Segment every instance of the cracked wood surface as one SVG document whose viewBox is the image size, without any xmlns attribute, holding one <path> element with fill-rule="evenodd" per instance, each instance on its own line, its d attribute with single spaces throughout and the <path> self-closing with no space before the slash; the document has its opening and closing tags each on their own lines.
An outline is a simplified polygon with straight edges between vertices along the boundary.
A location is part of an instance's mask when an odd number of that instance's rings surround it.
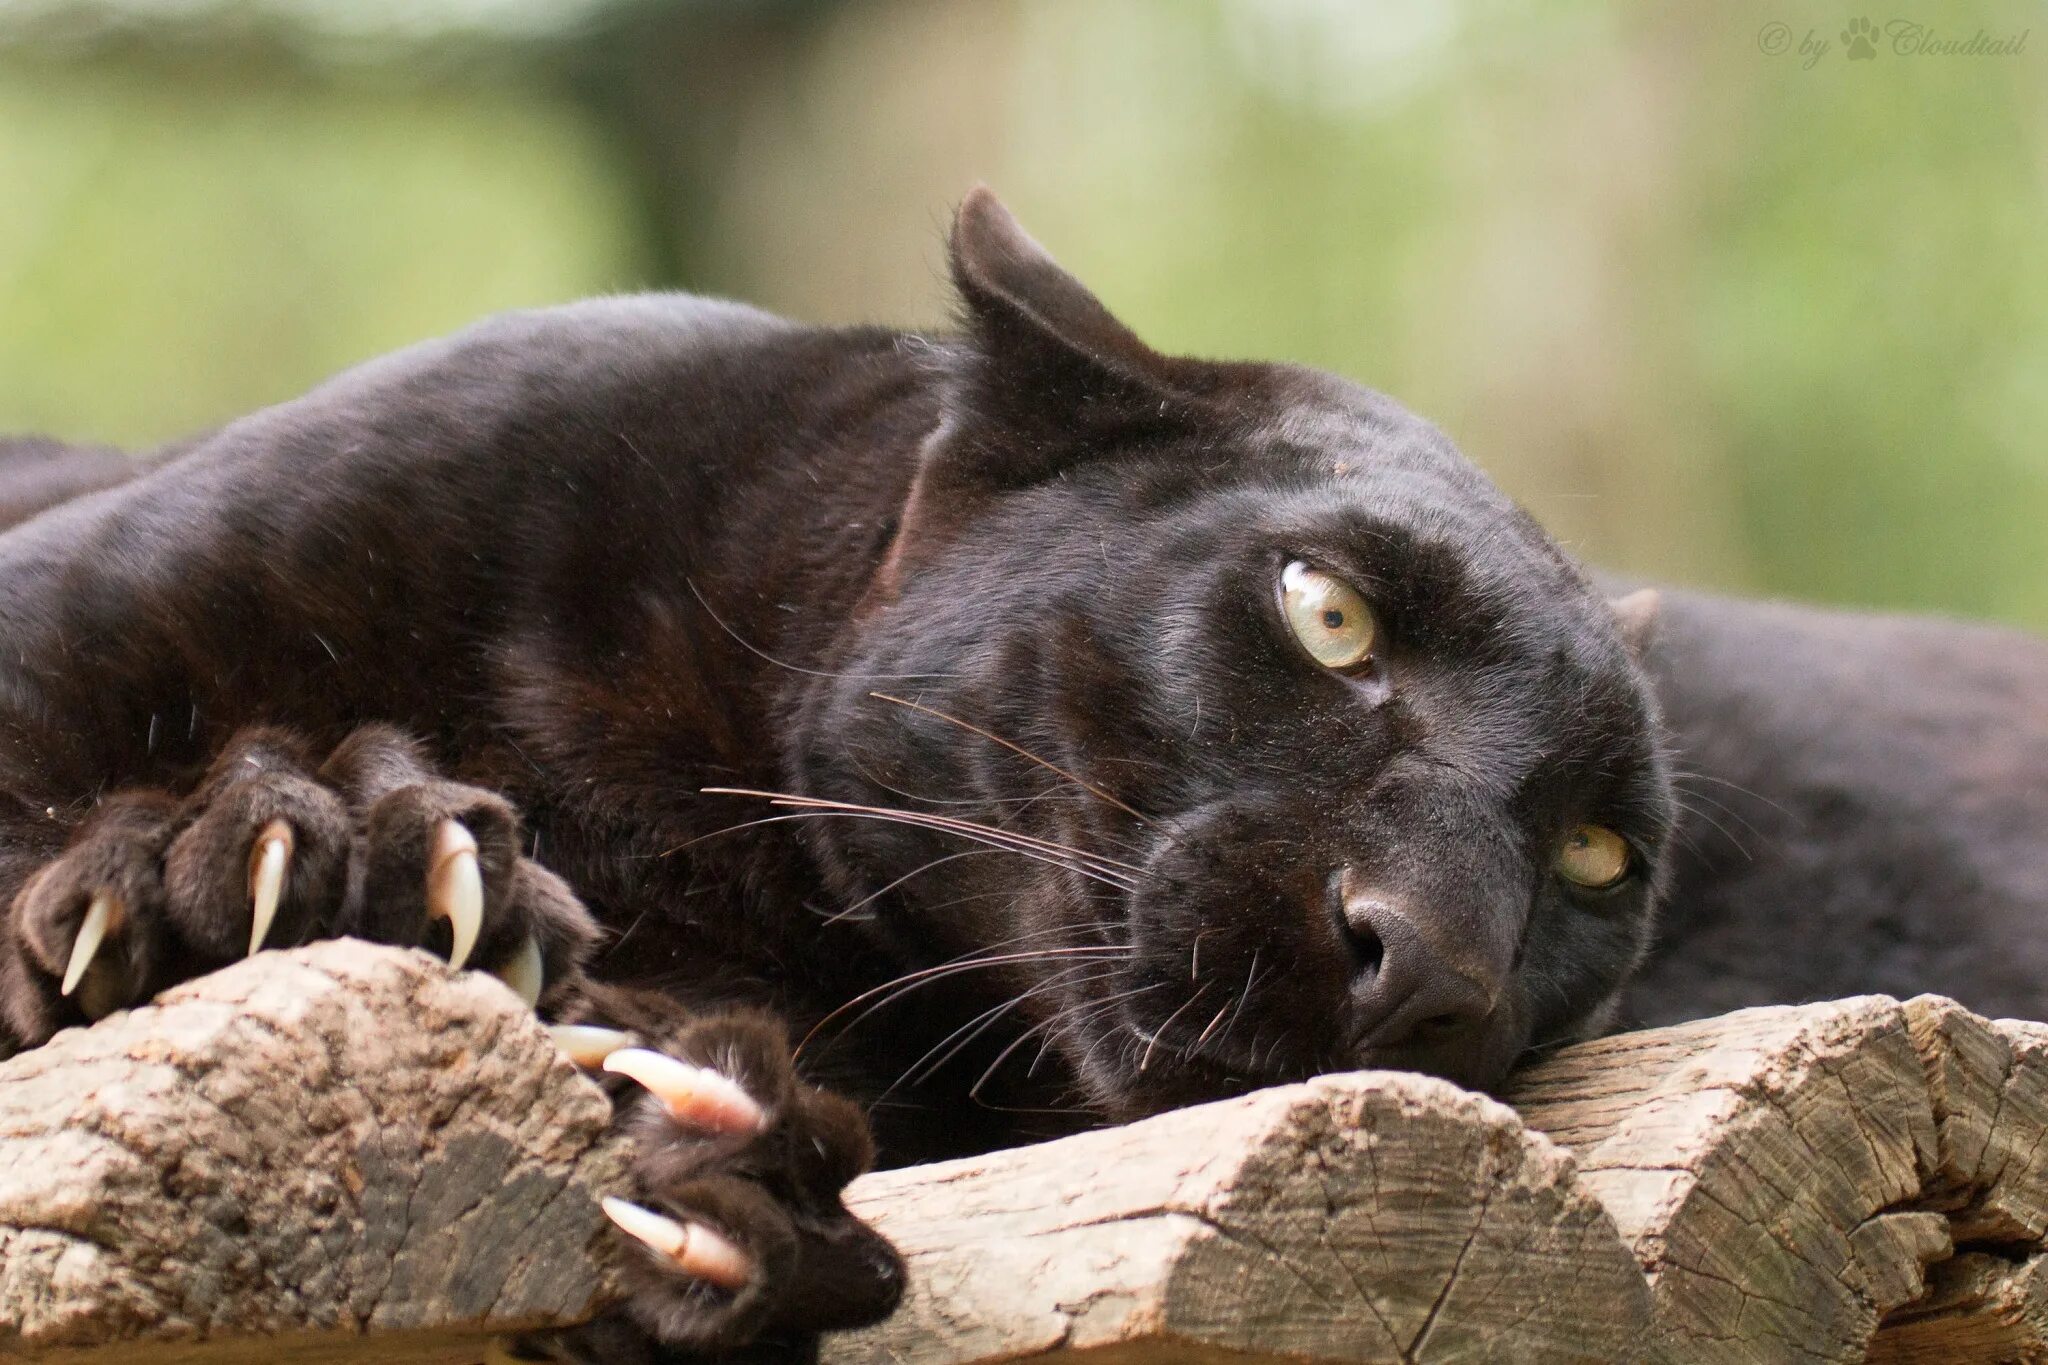
<svg viewBox="0 0 2048 1365">
<path fill-rule="evenodd" d="M 1674 1362 L 1943 1362 L 1952 1365 L 2048 1360 L 2048 1298 L 2037 1289 L 2033 1261 L 2048 1225 L 2048 1027 L 2012 1021 L 1988 1022 L 1945 999 L 1865 997 L 1810 1006 L 1767 1008 L 1579 1045 L 1517 1075 L 1509 1093 L 1528 1124 L 1575 1151 L 1583 1181 L 1611 1213 L 1650 1282 L 1655 1307 L 1647 1359 Z"/>
<path fill-rule="evenodd" d="M 1569 1361 L 1629 1360 L 1646 1324 L 1649 1294 L 1606 1213 L 1577 1185 L 1569 1158 L 1499 1104 L 1427 1077 L 1372 1071 L 1313 1081 L 1029 1148 L 867 1178 L 857 1201 L 908 1256 L 911 1296 L 893 1320 L 835 1343 L 829 1361 L 916 1364 L 1021 1358 L 1068 1351 L 1106 1360 Z"/>
<path fill-rule="evenodd" d="M 1081 1355 L 1100 1361 L 1873 1361 L 1891 1365 L 2048 1360 L 2048 1027 L 1982 1019 L 1945 1000 L 1869 998 L 1731 1016 L 1565 1048 L 1513 1081 L 1514 1110 L 1433 1079 L 1390 1072 L 1332 1076 L 1040 1146 L 864 1177 L 851 1201 L 907 1252 L 913 1281 L 904 1309 L 888 1324 L 826 1343 L 827 1365 L 944 1365 Z M 491 1335 L 588 1316 L 616 1298 L 597 1197 L 624 1189 L 624 1153 L 604 1135 L 609 1106 L 500 983 L 417 954 L 345 942 L 265 955 L 0 1064 L 0 1360 L 218 1362 L 478 1362 Z"/>
</svg>

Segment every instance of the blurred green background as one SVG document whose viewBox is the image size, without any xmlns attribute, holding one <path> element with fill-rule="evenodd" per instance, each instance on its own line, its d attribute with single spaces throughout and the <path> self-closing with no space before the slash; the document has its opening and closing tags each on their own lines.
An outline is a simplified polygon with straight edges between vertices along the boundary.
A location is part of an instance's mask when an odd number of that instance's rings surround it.
<svg viewBox="0 0 2048 1365">
<path fill-rule="evenodd" d="M 938 323 L 947 315 L 940 247 L 949 206 L 975 179 L 993 183 L 1037 234 L 1155 344 L 1193 352 L 1305 359 L 1386 389 L 1437 421 L 1582 555 L 1612 566 L 1719 588 L 2048 622 L 2048 31 L 2006 55 L 1846 49 L 1847 9 L 1791 0 L 1700 4 L 1573 0 L 0 0 L 0 428 L 146 446 L 295 393 L 338 367 L 502 308 L 656 285 L 738 295 L 806 319 Z M 1940 40 L 2015 39 L 2048 16 L 2036 0 L 1901 10 Z"/>
</svg>

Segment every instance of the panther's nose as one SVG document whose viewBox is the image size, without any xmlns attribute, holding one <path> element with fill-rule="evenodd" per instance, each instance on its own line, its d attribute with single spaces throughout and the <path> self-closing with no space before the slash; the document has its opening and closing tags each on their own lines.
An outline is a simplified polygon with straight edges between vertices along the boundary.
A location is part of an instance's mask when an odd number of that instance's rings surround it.
<svg viewBox="0 0 2048 1365">
<path fill-rule="evenodd" d="M 1477 946 L 1454 942 L 1455 928 L 1426 921 L 1401 898 L 1370 887 L 1357 886 L 1348 870 L 1336 878 L 1339 920 L 1357 969 L 1351 997 L 1356 1011 L 1354 1040 L 1363 1051 L 1439 1043 L 1469 1033 L 1491 1016 L 1504 984 L 1505 972 L 1479 960 Z"/>
</svg>

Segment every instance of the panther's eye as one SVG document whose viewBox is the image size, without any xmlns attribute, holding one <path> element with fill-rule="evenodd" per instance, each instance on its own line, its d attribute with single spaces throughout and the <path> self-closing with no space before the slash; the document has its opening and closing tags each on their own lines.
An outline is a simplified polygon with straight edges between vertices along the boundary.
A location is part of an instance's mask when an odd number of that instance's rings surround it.
<svg viewBox="0 0 2048 1365">
<path fill-rule="evenodd" d="M 1568 835 L 1554 863 L 1555 871 L 1569 882 L 1592 889 L 1603 889 L 1619 883 L 1630 872 L 1631 856 L 1628 844 L 1619 834 L 1602 826 L 1586 824 L 1577 827 Z"/>
<path fill-rule="evenodd" d="M 1281 573 L 1281 599 L 1288 625 L 1309 654 L 1319 663 L 1331 669 L 1347 669 L 1370 659 L 1377 632 L 1376 622 L 1370 609 L 1358 591 L 1337 577 L 1296 561 L 1288 563 Z"/>
</svg>

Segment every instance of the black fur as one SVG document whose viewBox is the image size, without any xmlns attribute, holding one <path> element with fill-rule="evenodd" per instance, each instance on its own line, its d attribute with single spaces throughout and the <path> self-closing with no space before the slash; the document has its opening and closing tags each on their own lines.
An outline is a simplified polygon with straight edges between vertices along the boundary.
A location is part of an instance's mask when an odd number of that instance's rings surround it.
<svg viewBox="0 0 2048 1365">
<path fill-rule="evenodd" d="M 1667 592 L 1648 661 L 1670 726 L 1685 813 L 1656 952 L 1630 995 L 1628 1017 L 1654 1024 L 1751 1005 L 1834 998 L 1859 993 L 1943 993 L 1989 1015 L 2048 1018 L 2048 736 L 2048 642 L 2009 631 L 1918 618 L 1826 611 Z"/>
</svg>

